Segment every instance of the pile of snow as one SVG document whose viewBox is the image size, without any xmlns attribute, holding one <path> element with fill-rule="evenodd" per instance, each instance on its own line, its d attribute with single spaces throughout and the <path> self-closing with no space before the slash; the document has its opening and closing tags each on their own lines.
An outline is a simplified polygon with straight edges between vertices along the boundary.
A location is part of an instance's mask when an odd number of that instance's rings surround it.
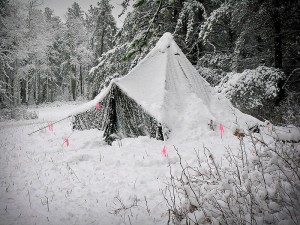
<svg viewBox="0 0 300 225">
<path fill-rule="evenodd" d="M 293 125 L 283 126 L 273 126 L 269 121 L 265 121 L 264 125 L 261 130 L 261 133 L 268 136 L 272 137 L 277 140 L 282 141 L 296 142 L 300 142 L 300 128 L 297 127 Z"/>
<path fill-rule="evenodd" d="M 175 133 L 173 137 L 164 142 L 146 137 L 128 138 L 113 142 L 112 146 L 108 146 L 102 139 L 102 132 L 97 130 L 73 131 L 71 120 L 64 120 L 59 123 L 55 124 L 52 132 L 46 125 L 68 115 L 79 106 L 75 104 L 56 106 L 47 105 L 43 108 L 38 108 L 39 119 L 34 120 L 29 124 L 17 122 L 1 122 L 0 127 L 0 195 L 0 224 L 51 224 L 55 225 L 66 224 L 110 224 L 114 225 L 125 224 L 164 225 L 169 221 L 168 207 L 162 193 L 165 189 L 170 178 L 170 164 L 175 177 L 182 175 L 178 157 L 173 145 L 179 149 L 182 160 L 193 168 L 199 163 L 194 151 L 198 152 L 204 170 L 210 171 L 205 166 L 205 158 L 204 145 L 214 156 L 215 162 L 225 168 L 235 169 L 224 162 L 223 157 L 229 146 L 233 153 L 241 154 L 239 146 L 240 140 L 226 127 L 223 135 L 217 130 L 196 129 L 202 122 L 207 128 L 206 119 L 197 116 L 198 113 L 209 108 L 197 108 L 205 104 L 194 93 L 186 104 L 185 113 L 177 125 L 186 124 L 182 129 L 182 133 Z M 217 187 L 220 188 L 233 186 L 229 181 Z M 27 134 L 43 126 L 47 127 L 29 136 Z M 249 150 L 252 145 L 245 141 L 245 151 Z M 162 150 L 165 145 L 167 157 L 162 156 Z M 271 205 L 272 209 L 276 211 L 277 205 Z M 226 112 L 220 111 L 224 116 L 225 121 Z M 182 136 L 176 140 L 176 135 Z M 191 136 L 184 135 L 185 131 Z M 68 139 L 69 146 L 64 139 Z M 197 131 L 191 134 L 190 130 Z"/>
<path fill-rule="evenodd" d="M 1 123 L 0 130 L 1 143 L 0 164 L 0 224 L 51 224 L 55 225 L 66 224 L 130 224 L 129 219 L 132 224 L 158 225 L 166 224 L 168 218 L 167 207 L 161 192 L 165 187 L 165 181 L 169 179 L 169 163 L 179 168 L 178 161 L 173 147 L 174 143 L 181 149 L 181 153 L 187 162 L 195 163 L 194 148 L 202 148 L 203 143 L 215 153 L 216 157 L 220 158 L 228 145 L 238 146 L 239 140 L 231 135 L 227 138 L 222 140 L 218 132 L 207 133 L 193 141 L 168 141 L 164 142 L 144 137 L 123 139 L 115 142 L 109 147 L 102 139 L 102 133 L 97 130 L 73 131 L 71 120 L 65 120 L 53 125 L 53 132 L 47 128 L 48 124 L 64 117 L 76 109 L 78 105 L 62 105 L 61 107 L 46 105 L 46 108 L 38 108 L 39 119 L 34 120 L 29 124 L 10 122 Z M 28 136 L 29 133 L 38 129 L 43 126 L 47 126 L 38 132 Z M 164 157 L 161 152 L 165 145 L 168 157 Z M 193 116 L 194 105 L 190 105 L 191 116 Z M 69 141 L 68 147 L 65 141 L 67 137 Z M 197 126 L 191 122 L 189 126 Z M 184 119 L 189 121 L 188 116 Z"/>
</svg>

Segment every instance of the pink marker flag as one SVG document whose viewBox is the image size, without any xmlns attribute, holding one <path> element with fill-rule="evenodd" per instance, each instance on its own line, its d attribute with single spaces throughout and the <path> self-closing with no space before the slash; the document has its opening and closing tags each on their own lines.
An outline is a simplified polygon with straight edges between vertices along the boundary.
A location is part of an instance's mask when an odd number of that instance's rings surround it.
<svg viewBox="0 0 300 225">
<path fill-rule="evenodd" d="M 166 146 L 164 146 L 164 148 L 162 150 L 162 154 L 165 158 L 167 154 Z"/>
<path fill-rule="evenodd" d="M 98 102 L 96 105 L 96 109 L 99 110 L 101 106 L 102 105 Z"/>
<path fill-rule="evenodd" d="M 224 128 L 221 122 L 219 126 L 219 127 L 221 135 L 221 139 L 222 137 L 222 136 L 224 132 Z"/>
<path fill-rule="evenodd" d="M 64 140 L 64 144 L 65 142 L 68 147 L 69 145 L 69 140 L 70 139 L 66 138 Z"/>
<path fill-rule="evenodd" d="M 53 131 L 53 124 L 49 124 L 48 126 L 48 130 L 51 131 Z"/>
</svg>

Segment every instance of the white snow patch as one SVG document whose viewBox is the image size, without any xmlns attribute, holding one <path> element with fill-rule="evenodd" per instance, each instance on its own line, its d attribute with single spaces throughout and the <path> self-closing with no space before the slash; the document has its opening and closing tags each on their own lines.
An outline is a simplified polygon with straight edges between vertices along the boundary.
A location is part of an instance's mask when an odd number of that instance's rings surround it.
<svg viewBox="0 0 300 225">
<path fill-rule="evenodd" d="M 177 155 L 173 147 L 174 143 L 178 147 L 183 158 L 188 162 L 195 162 L 194 148 L 202 148 L 203 143 L 212 150 L 218 161 L 225 151 L 225 145 L 239 144 L 237 138 L 223 139 L 218 135 L 213 135 L 209 132 L 203 132 L 201 136 L 194 135 L 191 141 L 172 138 L 164 143 L 147 137 L 129 138 L 114 142 L 112 146 L 107 146 L 102 139 L 102 132 L 97 130 L 73 131 L 70 118 L 54 125 L 54 131 L 50 131 L 46 128 L 30 136 L 26 135 L 35 130 L 69 114 L 77 105 L 63 105 L 56 107 L 47 106 L 36 109 L 41 117 L 30 124 L 24 124 L 12 122 L 7 126 L 0 126 L 1 147 L 0 158 L 0 214 L 1 220 L 0 224 L 76 224 L 110 224 L 115 225 L 123 223 L 128 224 L 128 214 L 133 224 L 159 225 L 165 224 L 168 219 L 167 210 L 161 191 L 165 187 L 165 183 L 169 178 L 169 162 L 173 165 L 174 171 L 180 171 Z M 186 107 L 190 113 L 185 114 L 182 120 L 187 123 L 189 127 L 195 127 L 198 120 L 193 111 L 197 108 L 192 102 L 197 98 L 193 93 Z M 132 206 L 131 212 L 122 210 L 122 203 L 127 207 Z M 161 152 L 165 145 L 167 150 L 167 158 L 163 157 Z M 69 139 L 70 145 L 66 146 L 64 142 L 65 137 Z M 148 214 L 145 197 L 150 211 Z M 198 99 L 198 105 L 204 104 Z"/>
<path fill-rule="evenodd" d="M 271 126 L 263 127 L 262 131 L 266 134 L 278 140 L 286 141 L 290 141 L 299 142 L 300 140 L 300 129 L 292 125 L 289 125 L 285 127 L 281 126 Z"/>
</svg>

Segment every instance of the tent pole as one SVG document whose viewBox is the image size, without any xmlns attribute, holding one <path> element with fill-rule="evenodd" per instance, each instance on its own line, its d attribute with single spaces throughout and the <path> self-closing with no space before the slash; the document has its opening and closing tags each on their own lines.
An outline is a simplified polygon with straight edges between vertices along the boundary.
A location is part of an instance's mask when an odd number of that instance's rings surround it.
<svg viewBox="0 0 300 225">
<path fill-rule="evenodd" d="M 58 123 L 66 119 L 71 117 L 73 115 L 69 115 L 71 116 L 68 116 L 53 123 L 50 124 L 52 125 Z M 45 126 L 28 134 L 29 135 L 30 135 L 39 131 L 43 129 L 49 127 L 47 126 L 49 125 Z"/>
</svg>

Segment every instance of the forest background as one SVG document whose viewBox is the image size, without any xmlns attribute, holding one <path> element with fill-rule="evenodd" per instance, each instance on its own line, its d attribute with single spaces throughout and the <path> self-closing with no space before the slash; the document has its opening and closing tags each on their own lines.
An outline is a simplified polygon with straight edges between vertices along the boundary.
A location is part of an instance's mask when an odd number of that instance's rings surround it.
<svg viewBox="0 0 300 225">
<path fill-rule="evenodd" d="M 291 124 L 300 125 L 300 6 L 299 0 L 135 0 L 125 0 L 121 3 L 124 9 L 121 15 L 125 13 L 130 5 L 134 8 L 127 14 L 123 26 L 117 29 L 116 20 L 112 14 L 112 6 L 109 0 L 99 0 L 96 6 L 91 6 L 86 13 L 76 1 L 67 9 L 65 21 L 58 17 L 53 10 L 47 7 L 41 11 L 41 0 L 0 0 L 0 95 L 1 117 L 7 119 L 14 119 L 14 109 L 56 101 L 70 101 L 92 99 L 112 78 L 124 76 L 153 48 L 160 37 L 166 32 L 172 33 L 177 43 L 202 76 L 220 92 L 225 94 L 237 108 L 262 120 L 267 119 L 277 124 Z"/>
</svg>

